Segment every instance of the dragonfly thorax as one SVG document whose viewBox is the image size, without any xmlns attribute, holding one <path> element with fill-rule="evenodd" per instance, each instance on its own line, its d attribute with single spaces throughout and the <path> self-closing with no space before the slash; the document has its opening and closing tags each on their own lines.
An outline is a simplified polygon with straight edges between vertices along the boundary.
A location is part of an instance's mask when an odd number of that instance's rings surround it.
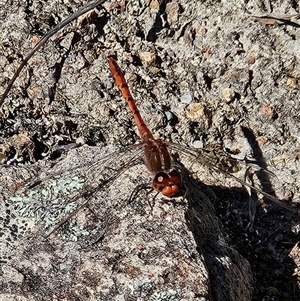
<svg viewBox="0 0 300 301">
<path fill-rule="evenodd" d="M 169 171 L 172 167 L 172 161 L 171 156 L 167 148 L 167 145 L 162 140 L 158 139 L 150 139 L 144 143 L 144 153 L 145 163 L 149 171 L 155 173 L 162 171 Z"/>
</svg>

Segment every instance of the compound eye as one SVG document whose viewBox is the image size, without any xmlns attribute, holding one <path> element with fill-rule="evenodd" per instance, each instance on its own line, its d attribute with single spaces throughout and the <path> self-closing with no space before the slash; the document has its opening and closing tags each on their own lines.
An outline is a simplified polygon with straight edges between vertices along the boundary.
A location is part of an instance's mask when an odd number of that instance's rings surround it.
<svg viewBox="0 0 300 301">
<path fill-rule="evenodd" d="M 168 185 L 166 186 L 165 187 L 161 192 L 164 196 L 170 197 L 174 196 L 179 193 L 179 187 L 176 185 Z"/>
<path fill-rule="evenodd" d="M 153 180 L 152 185 L 154 189 L 160 192 L 164 195 L 170 197 L 175 195 L 179 192 L 181 185 L 181 177 L 178 171 L 174 170 L 173 170 L 169 172 L 158 172 L 155 176 Z"/>
</svg>

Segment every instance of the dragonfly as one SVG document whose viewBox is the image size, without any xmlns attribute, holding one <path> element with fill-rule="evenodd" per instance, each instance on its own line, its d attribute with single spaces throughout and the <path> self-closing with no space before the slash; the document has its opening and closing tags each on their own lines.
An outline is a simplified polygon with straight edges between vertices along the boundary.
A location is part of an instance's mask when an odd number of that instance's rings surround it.
<svg viewBox="0 0 300 301">
<path fill-rule="evenodd" d="M 178 194 L 182 186 L 182 179 L 180 174 L 176 169 L 172 168 L 172 159 L 166 143 L 163 140 L 154 138 L 152 133 L 146 125 L 138 109 L 132 96 L 124 76 L 120 68 L 116 62 L 112 57 L 109 57 L 109 65 L 111 73 L 115 81 L 127 103 L 129 108 L 131 111 L 140 134 L 144 151 L 144 159 L 148 170 L 154 174 L 152 185 L 153 188 L 164 195 L 170 197 Z"/>
<path fill-rule="evenodd" d="M 72 167 L 57 163 L 57 171 L 50 169 L 48 174 L 40 175 L 24 185 L 21 192 L 12 198 L 25 216 L 34 216 L 37 221 L 46 222 L 46 226 L 52 227 L 51 233 L 57 229 L 68 219 L 83 207 L 102 190 L 109 186 L 122 174 L 134 166 L 141 163 L 145 164 L 148 170 L 153 175 L 151 185 L 152 189 L 169 198 L 185 195 L 185 187 L 179 165 L 174 163 L 174 155 L 178 154 L 180 158 L 185 157 L 192 163 L 200 163 L 216 173 L 222 173 L 232 178 L 244 186 L 256 191 L 277 204 L 293 212 L 295 211 L 290 205 L 242 180 L 224 168 L 225 161 L 227 166 L 240 164 L 238 160 L 233 158 L 227 153 L 221 152 L 216 155 L 201 149 L 196 149 L 155 138 L 145 123 L 137 107 L 121 69 L 113 57 L 109 57 L 108 62 L 111 74 L 126 101 L 135 121 L 141 139 L 140 143 L 113 152 L 106 155 L 96 152 L 85 156 L 84 163 L 80 160 L 73 163 Z M 65 217 L 57 225 L 57 219 L 62 213 Z M 46 187 L 41 193 L 40 185 Z M 142 187 L 147 187 L 147 183 L 143 183 Z M 56 187 L 63 187 L 59 191 Z"/>
</svg>

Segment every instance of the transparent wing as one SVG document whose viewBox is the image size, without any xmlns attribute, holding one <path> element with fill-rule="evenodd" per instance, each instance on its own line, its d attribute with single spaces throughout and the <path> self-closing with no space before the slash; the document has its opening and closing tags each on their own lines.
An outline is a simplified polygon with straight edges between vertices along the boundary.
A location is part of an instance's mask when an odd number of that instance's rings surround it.
<svg viewBox="0 0 300 301">
<path fill-rule="evenodd" d="M 28 179 L 25 184 L 25 189 L 31 189 L 52 178 L 59 177 L 67 177 L 71 178 L 77 176 L 85 179 L 86 183 L 91 181 L 90 185 L 96 184 L 96 180 L 101 181 L 101 178 L 109 179 L 114 177 L 115 173 L 119 172 L 123 169 L 129 168 L 133 162 L 138 161 L 134 165 L 138 163 L 142 159 L 143 153 L 142 143 L 141 143 L 119 150 L 112 149 L 102 149 L 91 147 L 78 148 L 70 152 L 66 158 L 58 162 L 51 168 L 39 174 L 34 178 Z"/>
<path fill-rule="evenodd" d="M 178 153 L 180 157 L 184 157 L 192 164 L 194 163 L 206 165 L 212 172 L 221 173 L 232 178 L 244 186 L 248 187 L 254 190 L 263 195 L 268 199 L 285 208 L 293 212 L 296 212 L 292 207 L 284 202 L 273 196 L 257 188 L 232 174 L 231 172 L 234 172 L 244 167 L 242 165 L 246 166 L 250 166 L 254 168 L 256 172 L 262 172 L 266 173 L 266 176 L 275 176 L 274 174 L 267 170 L 260 167 L 255 162 L 249 161 L 240 161 L 229 156 L 227 153 L 220 149 L 217 149 L 211 152 L 206 151 L 202 149 L 193 149 L 189 147 L 172 143 L 168 143 L 168 145 L 172 151 Z"/>
<path fill-rule="evenodd" d="M 36 222 L 42 224 L 45 229 L 53 228 L 63 220 L 71 215 L 93 198 L 94 195 L 108 186 L 124 172 L 129 168 L 137 164 L 142 162 L 143 152 L 142 143 L 131 147 L 106 154 L 103 150 L 95 151 L 95 148 L 85 148 L 84 153 L 81 148 L 69 153 L 67 157 L 45 173 L 39 175 L 35 178 L 28 181 L 11 199 L 22 216 L 34 218 Z M 128 196 L 131 194 L 129 190 Z"/>
</svg>

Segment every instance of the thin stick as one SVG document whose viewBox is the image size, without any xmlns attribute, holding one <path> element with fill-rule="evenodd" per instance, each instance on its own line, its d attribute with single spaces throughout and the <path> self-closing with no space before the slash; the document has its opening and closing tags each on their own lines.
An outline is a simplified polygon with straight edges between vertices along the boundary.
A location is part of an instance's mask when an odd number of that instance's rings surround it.
<svg viewBox="0 0 300 301">
<path fill-rule="evenodd" d="M 96 0 L 90 2 L 68 17 L 57 25 L 51 29 L 42 38 L 35 46 L 27 55 L 21 63 L 15 72 L 13 76 L 9 82 L 7 87 L 0 99 L 0 106 L 2 105 L 5 99 L 21 71 L 35 52 L 39 50 L 49 39 L 51 37 L 60 30 L 68 24 L 82 15 L 88 12 L 93 9 L 97 6 L 105 2 L 107 0 Z"/>
</svg>

